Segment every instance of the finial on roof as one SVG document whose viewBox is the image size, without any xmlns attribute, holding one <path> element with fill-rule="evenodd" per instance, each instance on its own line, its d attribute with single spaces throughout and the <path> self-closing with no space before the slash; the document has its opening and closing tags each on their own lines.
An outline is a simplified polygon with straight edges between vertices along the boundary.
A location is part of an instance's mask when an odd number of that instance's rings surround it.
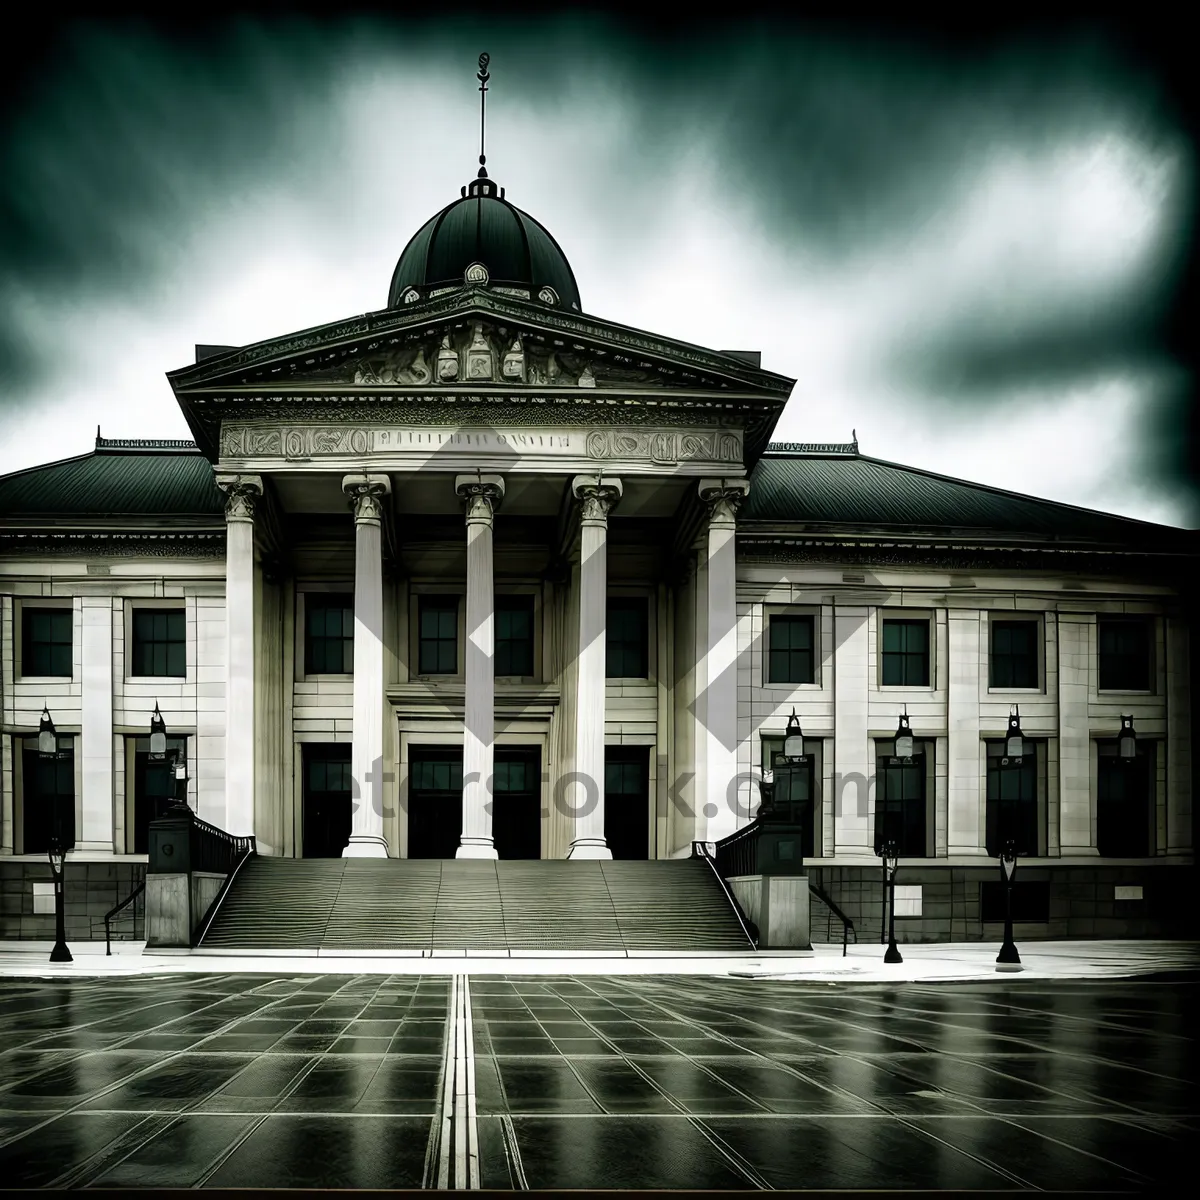
<svg viewBox="0 0 1200 1200">
<path fill-rule="evenodd" d="M 480 82 L 481 104 L 481 123 L 480 130 L 481 146 L 479 158 L 480 167 L 478 173 L 478 178 L 487 178 L 485 148 L 485 106 L 487 86 L 490 75 L 487 69 L 490 61 L 490 56 L 486 53 L 481 53 L 478 60 L 479 68 L 477 76 Z"/>
<path fill-rule="evenodd" d="M 858 442 L 856 430 L 852 428 L 852 443 L 855 453 L 859 452 L 858 451 Z"/>
</svg>

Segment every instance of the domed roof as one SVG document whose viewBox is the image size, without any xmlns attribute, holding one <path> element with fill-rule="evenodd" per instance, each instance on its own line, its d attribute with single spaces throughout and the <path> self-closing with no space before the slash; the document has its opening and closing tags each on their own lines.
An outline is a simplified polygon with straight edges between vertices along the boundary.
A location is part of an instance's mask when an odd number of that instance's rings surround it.
<svg viewBox="0 0 1200 1200">
<path fill-rule="evenodd" d="M 503 192 L 490 178 L 476 178 L 459 198 L 424 224 L 411 239 L 399 258 L 391 283 L 388 306 L 392 308 L 404 306 L 406 292 L 409 300 L 422 299 L 438 288 L 465 286 L 467 268 L 481 264 L 485 273 L 473 272 L 473 280 L 527 290 L 533 300 L 548 286 L 555 294 L 540 297 L 559 306 L 581 310 L 577 285 L 568 261 L 552 235 L 533 218 L 504 199 Z"/>
</svg>

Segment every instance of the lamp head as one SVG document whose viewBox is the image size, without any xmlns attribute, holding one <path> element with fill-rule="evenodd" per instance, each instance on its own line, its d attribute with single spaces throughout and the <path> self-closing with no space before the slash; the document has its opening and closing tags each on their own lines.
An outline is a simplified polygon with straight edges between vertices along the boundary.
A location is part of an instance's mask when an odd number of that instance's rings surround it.
<svg viewBox="0 0 1200 1200">
<path fill-rule="evenodd" d="M 783 753 L 787 759 L 798 759 L 804 757 L 804 747 L 803 736 L 798 718 L 794 708 L 789 718 L 785 734 Z"/>
<path fill-rule="evenodd" d="M 1128 761 L 1136 758 L 1136 737 L 1133 725 L 1133 716 L 1121 715 L 1121 730 L 1118 736 L 1118 756 L 1123 760 Z"/>
<path fill-rule="evenodd" d="M 1023 738 L 1019 723 L 1019 710 L 1015 705 L 1008 719 L 1008 727 L 1005 739 L 1005 756 L 1011 759 L 1020 759 L 1023 755 Z"/>
<path fill-rule="evenodd" d="M 909 759 L 913 756 L 914 748 L 914 741 L 909 718 L 906 711 L 900 716 L 895 739 L 895 753 L 897 757 Z"/>
<path fill-rule="evenodd" d="M 44 707 L 39 729 L 38 746 L 39 755 L 54 756 L 57 752 L 57 736 L 54 724 L 48 711 L 48 707 Z"/>
<path fill-rule="evenodd" d="M 157 758 L 162 757 L 166 751 L 166 727 L 157 702 L 151 718 L 150 727 L 150 754 Z"/>
</svg>

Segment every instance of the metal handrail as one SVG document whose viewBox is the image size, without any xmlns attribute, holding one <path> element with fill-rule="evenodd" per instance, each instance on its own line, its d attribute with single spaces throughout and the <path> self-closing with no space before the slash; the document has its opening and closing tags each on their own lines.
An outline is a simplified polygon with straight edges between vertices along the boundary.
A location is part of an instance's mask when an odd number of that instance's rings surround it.
<svg viewBox="0 0 1200 1200">
<path fill-rule="evenodd" d="M 703 842 L 692 842 L 693 855 L 708 862 L 710 867 L 721 886 L 749 942 L 757 949 L 759 941 L 759 931 L 757 925 L 745 916 L 737 899 L 724 876 L 718 868 L 713 855 L 708 852 L 707 844 Z"/>
<path fill-rule="evenodd" d="M 756 873 L 757 857 L 755 849 L 761 829 L 761 816 L 759 813 L 748 825 L 715 843 L 712 858 L 719 874 L 724 878 L 739 875 L 751 875 Z"/>
<path fill-rule="evenodd" d="M 840 908 L 824 890 L 810 878 L 809 882 L 810 892 L 814 893 L 826 906 L 828 910 L 843 923 L 843 957 L 847 956 L 847 941 L 850 933 L 855 933 L 855 941 L 857 945 L 857 935 L 852 921 L 844 914 Z"/>
<path fill-rule="evenodd" d="M 111 922 L 122 910 L 144 893 L 146 884 L 144 871 L 141 880 L 130 894 L 106 913 L 104 918 L 106 949 L 106 956 L 111 956 Z M 136 914 L 135 916 L 135 933 L 136 931 Z"/>
<path fill-rule="evenodd" d="M 253 836 L 235 836 L 205 821 L 192 812 L 190 836 L 190 861 L 192 870 L 228 875 L 244 855 L 255 852 L 255 841 Z"/>
<path fill-rule="evenodd" d="M 200 945 L 220 907 L 231 888 L 237 874 L 245 863 L 251 858 L 257 855 L 255 836 L 235 840 L 248 844 L 232 867 L 204 917 L 191 937 L 191 945 L 195 947 Z"/>
</svg>

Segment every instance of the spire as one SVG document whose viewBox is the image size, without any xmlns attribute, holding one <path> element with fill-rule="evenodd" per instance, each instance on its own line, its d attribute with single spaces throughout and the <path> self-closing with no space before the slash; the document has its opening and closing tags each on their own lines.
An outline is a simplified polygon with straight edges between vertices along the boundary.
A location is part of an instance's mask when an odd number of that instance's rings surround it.
<svg viewBox="0 0 1200 1200">
<path fill-rule="evenodd" d="M 485 147 L 485 108 L 487 85 L 490 75 L 487 69 L 490 61 L 490 56 L 486 53 L 481 53 L 478 59 L 479 69 L 477 76 L 480 82 L 481 105 L 480 148 L 478 178 L 487 178 Z"/>
</svg>

